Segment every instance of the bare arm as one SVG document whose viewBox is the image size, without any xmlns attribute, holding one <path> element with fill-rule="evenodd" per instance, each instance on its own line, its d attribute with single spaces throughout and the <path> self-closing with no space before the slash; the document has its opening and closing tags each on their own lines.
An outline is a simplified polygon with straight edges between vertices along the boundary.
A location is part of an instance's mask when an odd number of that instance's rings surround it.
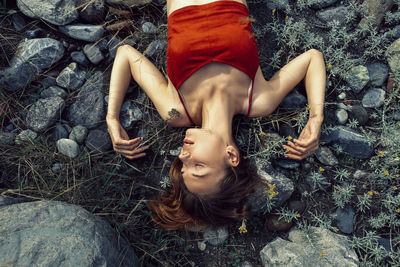
<svg viewBox="0 0 400 267">
<path fill-rule="evenodd" d="M 272 113 L 287 94 L 300 82 L 304 79 L 310 111 L 309 121 L 301 133 L 298 139 L 293 142 L 289 141 L 287 146 L 283 146 L 289 151 L 286 155 L 288 158 L 300 160 L 312 154 L 317 150 L 321 124 L 323 120 L 323 106 L 325 95 L 326 80 L 325 65 L 322 53 L 314 49 L 312 49 L 295 58 L 277 72 L 269 81 L 265 81 L 262 75 L 256 76 L 255 97 L 251 117 L 266 116 Z"/>
</svg>

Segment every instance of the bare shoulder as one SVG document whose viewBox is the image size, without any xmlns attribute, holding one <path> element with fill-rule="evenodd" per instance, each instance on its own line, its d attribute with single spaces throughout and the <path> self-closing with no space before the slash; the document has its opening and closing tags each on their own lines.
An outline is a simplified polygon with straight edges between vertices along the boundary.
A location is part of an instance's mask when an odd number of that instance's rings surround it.
<svg viewBox="0 0 400 267">
<path fill-rule="evenodd" d="M 163 114 L 160 114 L 161 116 L 168 124 L 169 125 L 173 127 L 186 127 L 191 126 L 190 120 L 189 119 L 185 113 L 182 103 L 181 103 L 177 92 L 176 89 L 168 77 L 168 83 L 167 90 L 169 94 L 172 101 L 168 102 L 165 102 L 166 108 L 165 106 Z"/>
</svg>

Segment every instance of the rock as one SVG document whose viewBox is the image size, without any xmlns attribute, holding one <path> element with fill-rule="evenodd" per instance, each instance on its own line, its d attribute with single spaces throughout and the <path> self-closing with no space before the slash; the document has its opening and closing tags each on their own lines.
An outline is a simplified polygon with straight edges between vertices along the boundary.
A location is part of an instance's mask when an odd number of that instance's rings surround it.
<svg viewBox="0 0 400 267">
<path fill-rule="evenodd" d="M 279 123 L 278 131 L 280 136 L 285 137 L 289 137 L 289 136 L 293 138 L 298 138 L 298 134 L 294 128 L 290 123 L 280 122 Z"/>
<path fill-rule="evenodd" d="M 392 37 L 396 39 L 400 38 L 400 25 L 398 25 L 394 28 L 394 32 L 395 31 L 393 36 Z"/>
<path fill-rule="evenodd" d="M 83 51 L 91 63 L 96 65 L 99 63 L 105 58 L 101 51 L 100 47 L 97 45 L 91 44 L 87 44 L 86 46 L 85 44 Z"/>
<path fill-rule="evenodd" d="M 303 202 L 299 200 L 291 200 L 288 204 L 288 206 L 289 210 L 294 211 L 296 211 L 301 214 L 305 211 L 306 207 L 306 204 Z"/>
<path fill-rule="evenodd" d="M 79 70 L 77 63 L 73 62 L 75 63 L 70 63 L 67 67 L 62 70 L 56 79 L 57 85 L 61 87 L 73 90 L 75 90 L 82 86 L 85 80 L 86 74 L 86 72 L 82 70 Z"/>
<path fill-rule="evenodd" d="M 361 170 L 356 170 L 353 175 L 354 179 L 356 180 L 367 179 L 367 180 L 374 179 L 374 175 L 373 173 L 369 173 Z"/>
<path fill-rule="evenodd" d="M 0 208 L 10 205 L 16 204 L 21 202 L 22 201 L 16 198 L 11 197 L 4 195 L 0 195 Z"/>
<path fill-rule="evenodd" d="M 79 15 L 80 19 L 88 23 L 91 23 L 102 22 L 104 18 L 105 11 L 104 0 L 77 0 L 76 5 L 79 9 Z"/>
<path fill-rule="evenodd" d="M 153 41 L 152 41 L 144 52 L 143 54 L 147 56 L 151 57 L 157 53 L 161 53 L 167 46 L 167 41 L 163 40 L 155 40 Z"/>
<path fill-rule="evenodd" d="M 343 208 L 337 208 L 335 215 L 335 222 L 337 226 L 343 233 L 350 234 L 353 232 L 353 222 L 355 213 L 353 209 L 350 205 L 345 205 L 345 207 Z"/>
<path fill-rule="evenodd" d="M 47 88 L 51 86 L 55 86 L 56 84 L 56 79 L 53 77 L 45 77 L 41 82 L 41 83 L 43 87 L 43 88 Z"/>
<path fill-rule="evenodd" d="M 116 36 L 109 40 L 108 45 L 109 54 L 111 58 L 115 58 L 117 51 L 119 47 L 125 44 L 123 40 L 122 40 Z"/>
<path fill-rule="evenodd" d="M 39 18 L 56 25 L 65 25 L 70 23 L 78 18 L 78 13 L 76 9 L 74 0 L 17 0 L 17 5 L 21 12 L 25 15 L 32 18 Z"/>
<path fill-rule="evenodd" d="M 170 150 L 169 153 L 171 156 L 175 156 L 175 157 L 179 156 L 180 152 L 182 149 L 182 147 L 179 147 L 173 150 Z"/>
<path fill-rule="evenodd" d="M 287 95 L 280 104 L 281 107 L 288 109 L 297 109 L 305 107 L 307 104 L 307 100 L 305 96 L 295 91 Z"/>
<path fill-rule="evenodd" d="M 143 114 L 139 108 L 134 105 L 131 101 L 125 101 L 122 106 L 121 108 L 120 115 L 120 120 L 121 124 L 124 128 L 124 129 L 128 130 L 132 129 L 135 124 L 143 118 Z"/>
<path fill-rule="evenodd" d="M 253 267 L 253 266 L 250 262 L 247 261 L 239 263 L 238 267 Z"/>
<path fill-rule="evenodd" d="M 349 77 L 345 80 L 355 93 L 359 93 L 365 86 L 369 81 L 369 75 L 367 67 L 360 65 L 353 67 L 350 71 Z"/>
<path fill-rule="evenodd" d="M 25 142 L 31 142 L 37 137 L 37 133 L 32 131 L 28 129 L 22 131 L 16 136 L 15 141 L 16 144 L 21 144 Z"/>
<path fill-rule="evenodd" d="M 338 22 L 340 26 L 345 26 L 346 24 L 346 15 L 350 12 L 346 6 L 341 5 L 341 6 L 334 7 L 326 9 L 323 10 L 316 13 L 316 16 L 323 22 L 327 24 L 331 22 L 336 21 Z"/>
<path fill-rule="evenodd" d="M 0 145 L 14 145 L 15 142 L 14 142 L 16 134 L 13 133 L 3 132 L 0 131 Z"/>
<path fill-rule="evenodd" d="M 43 132 L 55 122 L 57 118 L 59 118 L 65 106 L 64 100 L 60 97 L 52 97 L 48 98 L 40 99 L 31 106 L 27 114 L 26 119 L 26 123 L 29 128 L 37 132 Z"/>
<path fill-rule="evenodd" d="M 36 28 L 36 29 L 26 31 L 25 33 L 27 37 L 28 38 L 32 39 L 34 38 L 38 38 L 42 37 L 45 33 L 45 31 L 44 30 L 40 28 Z"/>
<path fill-rule="evenodd" d="M 348 112 L 347 114 L 346 110 L 342 109 L 337 109 L 335 113 L 336 119 L 337 120 L 339 124 L 345 124 L 348 118 Z"/>
<path fill-rule="evenodd" d="M 352 156 L 360 159 L 364 159 L 368 158 L 372 155 L 374 147 L 373 144 L 369 144 L 364 136 L 352 129 L 348 127 L 344 126 L 339 126 L 334 130 L 326 137 L 321 137 L 321 142 L 324 142 L 328 144 L 332 143 L 340 146 L 344 151 L 348 153 Z"/>
<path fill-rule="evenodd" d="M 399 38 L 390 45 L 385 54 L 391 70 L 393 73 L 400 72 L 400 38 Z"/>
<path fill-rule="evenodd" d="M 122 237 L 116 234 L 111 226 L 101 218 L 90 213 L 81 207 L 57 201 L 38 201 L 10 205 L 1 208 L 0 221 L 0 266 L 7 266 L 11 261 L 14 266 L 129 266 L 139 267 L 139 262 L 128 242 Z"/>
<path fill-rule="evenodd" d="M 85 146 L 91 151 L 98 153 L 102 153 L 107 151 L 111 149 L 112 147 L 112 142 L 110 137 L 109 134 L 101 130 L 94 130 L 90 131 L 86 139 Z"/>
<path fill-rule="evenodd" d="M 69 136 L 69 139 L 73 140 L 80 144 L 82 144 L 87 136 L 88 130 L 86 127 L 80 125 L 76 125 L 78 126 L 73 127 L 71 132 Z"/>
<path fill-rule="evenodd" d="M 89 65 L 89 61 L 88 60 L 84 54 L 85 53 L 78 51 L 74 51 L 76 52 L 72 52 L 71 55 L 72 60 L 81 65 L 82 66 L 87 66 Z"/>
<path fill-rule="evenodd" d="M 43 98 L 57 97 L 61 97 L 62 99 L 66 99 L 68 95 L 68 93 L 63 89 L 57 86 L 52 86 L 44 90 L 40 93 L 40 96 Z"/>
<path fill-rule="evenodd" d="M 61 59 L 64 54 L 64 47 L 59 41 L 49 38 L 42 38 L 36 39 L 27 40 L 19 44 L 17 51 L 11 61 L 10 67 L 3 69 L 0 73 L 0 87 L 12 92 L 25 87 L 39 75 L 44 70 L 48 68 Z"/>
<path fill-rule="evenodd" d="M 287 0 L 272 0 L 270 1 L 266 1 L 267 7 L 272 10 L 275 9 L 281 10 L 285 10 L 288 5 L 289 7 L 289 1 Z"/>
<path fill-rule="evenodd" d="M 153 23 L 149 22 L 144 22 L 142 25 L 142 29 L 144 33 L 151 34 L 157 34 L 157 28 Z"/>
<path fill-rule="evenodd" d="M 296 228 L 293 229 L 289 232 L 288 241 L 278 237 L 264 247 L 260 253 L 260 256 L 264 267 L 275 266 L 295 267 L 302 266 L 329 266 L 342 267 L 359 266 L 359 261 L 357 255 L 351 245 L 351 243 L 347 237 L 342 235 L 336 234 L 325 229 L 310 226 L 311 234 L 305 232 Z M 312 243 L 310 242 L 310 238 L 312 238 Z"/>
<path fill-rule="evenodd" d="M 53 136 L 56 141 L 60 139 L 67 138 L 68 138 L 68 133 L 66 129 L 60 124 L 57 124 L 53 132 Z"/>
<path fill-rule="evenodd" d="M 15 30 L 20 32 L 21 31 L 25 28 L 27 24 L 24 18 L 17 13 L 16 13 L 12 15 L 12 22 L 15 29 Z"/>
<path fill-rule="evenodd" d="M 104 36 L 105 30 L 101 25 L 79 24 L 74 24 L 72 25 L 61 26 L 60 25 L 59 30 L 66 35 L 74 39 L 81 40 L 88 42 L 96 42 Z"/>
<path fill-rule="evenodd" d="M 300 165 L 301 164 L 297 161 L 288 159 L 276 159 L 278 160 L 274 160 L 274 163 L 280 167 L 286 169 L 295 169 L 299 167 Z"/>
<path fill-rule="evenodd" d="M 206 243 L 203 241 L 198 241 L 197 244 L 200 251 L 204 251 L 206 248 Z"/>
<path fill-rule="evenodd" d="M 322 146 L 320 146 L 316 152 L 315 153 L 315 154 L 317 158 L 322 164 L 330 166 L 334 166 L 339 164 L 338 160 L 337 159 L 328 147 Z"/>
<path fill-rule="evenodd" d="M 284 175 L 278 172 L 273 170 L 263 158 L 257 158 L 251 163 L 256 170 L 261 179 L 265 181 L 270 185 L 275 187 L 272 191 L 278 193 L 271 197 L 273 202 L 273 207 L 279 207 L 288 200 L 294 191 L 294 185 L 292 181 Z M 254 193 L 249 197 L 249 202 L 252 207 L 252 212 L 256 213 L 260 213 L 265 211 L 264 207 L 263 207 L 267 197 L 272 196 L 264 191 L 272 190 L 268 185 L 265 186 L 261 186 L 256 188 Z"/>
<path fill-rule="evenodd" d="M 382 86 L 387 79 L 388 77 L 388 69 L 387 65 L 379 62 L 376 62 L 369 64 L 367 67 L 369 74 L 371 86 L 378 87 Z"/>
<path fill-rule="evenodd" d="M 86 127 L 90 129 L 95 127 L 105 120 L 105 115 L 104 94 L 101 90 L 104 86 L 104 77 L 102 71 L 96 71 L 85 83 L 81 88 L 76 98 L 75 97 L 75 102 L 71 104 L 67 111 L 67 115 L 68 121 L 72 122 L 75 125 L 81 125 Z"/>
<path fill-rule="evenodd" d="M 313 9 L 322 9 L 330 6 L 336 3 L 338 1 L 336 0 L 315 0 L 311 1 L 311 6 L 309 6 Z"/>
<path fill-rule="evenodd" d="M 338 97 L 339 100 L 344 100 L 346 97 L 346 93 L 343 92 L 339 94 Z"/>
<path fill-rule="evenodd" d="M 352 106 L 350 110 L 349 108 L 349 118 L 351 119 L 355 119 L 358 121 L 359 125 L 364 125 L 368 122 L 369 116 L 367 110 L 361 106 L 355 105 L 356 106 Z"/>
<path fill-rule="evenodd" d="M 144 5 L 148 4 L 152 2 L 152 0 L 107 0 L 105 1 L 109 4 L 118 5 L 122 5 L 130 8 Z"/>
<path fill-rule="evenodd" d="M 382 247 L 388 252 L 392 252 L 392 248 L 390 247 L 393 247 L 395 249 L 397 246 L 396 242 L 394 240 L 390 241 L 390 239 L 386 238 L 379 237 L 378 241 L 377 241 L 380 247 Z"/>
<path fill-rule="evenodd" d="M 369 89 L 365 94 L 362 100 L 362 103 L 363 107 L 368 108 L 378 108 L 384 104 L 385 98 L 385 93 L 387 93 L 383 90 L 378 88 L 372 88 L 374 89 Z"/>
<path fill-rule="evenodd" d="M 288 223 L 287 221 L 283 219 L 279 219 L 279 217 L 278 215 L 270 214 L 269 216 L 268 214 L 265 224 L 265 226 L 268 231 L 276 232 L 281 231 L 286 231 L 290 229 L 293 225 L 294 224 L 293 220 L 290 220 Z"/>
<path fill-rule="evenodd" d="M 79 145 L 74 141 L 69 139 L 65 139 L 65 138 L 57 141 L 56 144 L 59 153 L 60 153 L 71 158 L 74 158 L 78 156 L 79 152 Z"/>
<path fill-rule="evenodd" d="M 391 117 L 395 120 L 400 120 L 400 111 L 394 111 L 391 115 Z"/>
<path fill-rule="evenodd" d="M 52 170 L 52 171 L 56 173 L 59 172 L 64 169 L 65 165 L 64 167 L 64 164 L 60 163 L 55 163 L 54 165 L 53 163 Z"/>
<path fill-rule="evenodd" d="M 208 242 L 213 245 L 218 245 L 223 243 L 228 237 L 228 229 L 225 227 L 207 227 L 204 233 L 204 240 Z"/>
</svg>

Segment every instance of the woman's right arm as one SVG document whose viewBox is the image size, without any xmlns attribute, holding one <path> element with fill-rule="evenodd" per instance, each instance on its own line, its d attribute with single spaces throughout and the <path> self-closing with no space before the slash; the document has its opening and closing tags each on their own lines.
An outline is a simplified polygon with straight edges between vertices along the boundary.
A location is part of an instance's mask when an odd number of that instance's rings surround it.
<svg viewBox="0 0 400 267">
<path fill-rule="evenodd" d="M 119 121 L 120 110 L 132 76 L 142 89 L 146 92 L 147 96 L 151 99 L 160 115 L 164 120 L 168 119 L 168 112 L 171 108 L 174 102 L 174 96 L 171 90 L 167 90 L 168 85 L 167 81 L 161 73 L 144 55 L 134 48 L 128 45 L 119 47 L 113 65 L 110 82 L 108 109 L 106 119 L 109 131 L 113 144 L 114 150 L 120 153 L 124 156 L 130 159 L 138 158 L 146 155 L 142 152 L 149 147 L 138 148 L 141 138 L 130 139 L 121 125 Z"/>
</svg>

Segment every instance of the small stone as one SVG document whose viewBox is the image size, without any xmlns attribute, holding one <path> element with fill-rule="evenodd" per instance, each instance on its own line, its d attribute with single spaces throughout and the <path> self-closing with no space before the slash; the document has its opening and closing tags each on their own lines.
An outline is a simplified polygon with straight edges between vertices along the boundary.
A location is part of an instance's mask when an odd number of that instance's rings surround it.
<svg viewBox="0 0 400 267">
<path fill-rule="evenodd" d="M 68 138 L 68 133 L 66 129 L 60 124 L 57 124 L 53 132 L 53 136 L 56 141 L 63 138 Z"/>
<path fill-rule="evenodd" d="M 121 124 L 124 128 L 124 129 L 128 130 L 132 129 L 135 124 L 143 118 L 143 114 L 141 110 L 130 101 L 125 101 L 122 106 L 121 108 L 120 115 L 120 120 Z"/>
<path fill-rule="evenodd" d="M 107 151 L 112 148 L 112 143 L 109 134 L 101 130 L 94 130 L 90 131 L 86 139 L 85 145 L 90 151 L 98 153 L 102 153 Z"/>
<path fill-rule="evenodd" d="M 295 211 L 301 214 L 305 211 L 306 207 L 306 204 L 303 202 L 299 200 L 292 200 L 288 203 L 288 207 L 291 211 Z"/>
<path fill-rule="evenodd" d="M 76 125 L 78 126 L 73 127 L 69 136 L 69 139 L 73 140 L 80 144 L 82 144 L 87 136 L 88 130 L 86 127 L 80 125 Z"/>
<path fill-rule="evenodd" d="M 375 62 L 371 64 L 370 64 L 367 66 L 370 78 L 370 80 L 371 86 L 375 87 L 379 87 L 383 85 L 386 80 L 388 76 L 388 66 L 385 64 L 379 62 Z"/>
<path fill-rule="evenodd" d="M 299 167 L 300 165 L 301 164 L 297 161 L 288 159 L 278 159 L 273 162 L 275 163 L 280 167 L 286 169 L 295 169 Z"/>
<path fill-rule="evenodd" d="M 339 100 L 344 100 L 346 98 L 346 94 L 347 93 L 343 92 L 339 94 L 338 97 Z"/>
<path fill-rule="evenodd" d="M 364 107 L 357 105 L 353 106 L 351 106 L 351 108 L 348 113 L 349 113 L 349 118 L 352 119 L 356 119 L 361 126 L 366 124 L 368 122 L 369 118 L 368 112 L 367 111 Z"/>
<path fill-rule="evenodd" d="M 96 42 L 104 36 L 105 30 L 101 25 L 79 24 L 73 24 L 75 25 L 71 25 L 61 26 L 60 25 L 59 30 L 66 35 L 72 38 L 89 42 Z"/>
<path fill-rule="evenodd" d="M 290 229 L 293 225 L 293 220 L 290 220 L 290 222 L 288 222 L 283 219 L 280 219 L 279 221 L 279 217 L 278 215 L 270 214 L 269 216 L 268 214 L 265 224 L 265 226 L 268 231 L 276 232 L 281 231 L 285 231 Z"/>
<path fill-rule="evenodd" d="M 396 111 L 391 114 L 391 115 L 394 120 L 400 120 L 400 111 Z"/>
<path fill-rule="evenodd" d="M 29 109 L 25 119 L 28 127 L 35 131 L 41 132 L 46 130 L 49 127 L 53 125 L 56 120 L 61 114 L 65 106 L 65 102 L 62 98 L 58 97 L 50 97 L 46 98 L 40 99 L 32 105 Z"/>
<path fill-rule="evenodd" d="M 334 166 L 339 164 L 339 162 L 332 152 L 329 148 L 324 146 L 320 146 L 315 153 L 315 154 L 317 158 L 322 164 L 330 166 Z"/>
<path fill-rule="evenodd" d="M 153 23 L 149 22 L 146 22 L 142 24 L 142 29 L 144 33 L 151 34 L 156 34 L 157 32 L 157 28 Z"/>
<path fill-rule="evenodd" d="M 304 108 L 307 104 L 307 100 L 305 96 L 301 94 L 296 91 L 293 91 L 283 99 L 283 100 L 280 104 L 281 107 L 288 109 L 295 109 Z"/>
<path fill-rule="evenodd" d="M 44 30 L 40 28 L 37 28 L 33 30 L 29 30 L 25 32 L 26 36 L 31 39 L 35 38 L 39 38 L 43 36 L 45 32 L 44 31 Z"/>
<path fill-rule="evenodd" d="M 41 83 L 43 87 L 43 88 L 47 88 L 51 86 L 55 86 L 56 84 L 56 78 L 52 77 L 45 77 L 41 82 Z"/>
<path fill-rule="evenodd" d="M 178 147 L 177 149 L 171 150 L 169 152 L 170 155 L 173 156 L 179 156 L 180 152 L 182 149 L 182 147 Z"/>
<path fill-rule="evenodd" d="M 96 65 L 102 61 L 105 58 L 101 51 L 101 49 L 96 45 L 92 44 L 88 44 L 84 46 L 83 51 L 91 63 Z"/>
<path fill-rule="evenodd" d="M 207 228 L 204 233 L 204 240 L 208 242 L 213 245 L 218 245 L 223 243 L 228 237 L 228 231 L 226 227 L 207 227 Z"/>
<path fill-rule="evenodd" d="M 14 141 L 16 134 L 13 133 L 3 132 L 0 131 L 0 144 L 3 145 L 14 145 L 15 142 Z"/>
<path fill-rule="evenodd" d="M 198 241 L 197 244 L 200 251 L 204 251 L 206 248 L 206 243 L 203 241 Z"/>
<path fill-rule="evenodd" d="M 64 164 L 60 163 L 55 163 L 54 165 L 53 163 L 52 170 L 52 171 L 56 173 L 59 172 L 64 169 Z"/>
<path fill-rule="evenodd" d="M 161 53 L 166 47 L 167 45 L 167 41 L 163 40 L 155 40 L 153 41 L 152 41 L 144 52 L 144 55 L 151 57 L 157 53 Z"/>
<path fill-rule="evenodd" d="M 70 64 L 67 67 L 62 70 L 56 79 L 57 85 L 61 87 L 69 89 L 74 90 L 78 89 L 84 83 L 86 75 L 86 72 L 82 70 L 79 70 L 77 63 L 74 62 Z"/>
<path fill-rule="evenodd" d="M 367 91 L 362 100 L 362 103 L 363 107 L 368 108 L 378 108 L 384 104 L 385 98 L 385 91 L 381 89 L 377 88 L 374 88 Z"/>
<path fill-rule="evenodd" d="M 342 103 L 338 103 L 337 106 L 338 109 L 342 109 L 347 111 L 348 110 L 348 106 L 346 104 Z"/>
<path fill-rule="evenodd" d="M 253 267 L 253 266 L 250 262 L 247 261 L 239 263 L 238 267 Z"/>
<path fill-rule="evenodd" d="M 370 79 L 369 77 L 369 73 L 367 67 L 360 65 L 353 67 L 350 71 L 349 77 L 345 80 L 355 93 L 359 93 L 365 86 L 368 83 Z"/>
<path fill-rule="evenodd" d="M 316 16 L 323 22 L 327 24 L 331 23 L 335 21 L 342 27 L 346 25 L 346 15 L 350 12 L 348 7 L 346 6 L 340 5 L 340 6 L 328 8 L 323 10 L 316 13 Z"/>
<path fill-rule="evenodd" d="M 347 114 L 346 110 L 342 109 L 338 109 L 337 111 L 336 109 L 335 115 L 337 120 L 339 124 L 345 124 L 348 118 L 348 112 Z"/>
<path fill-rule="evenodd" d="M 353 232 L 353 222 L 355 213 L 353 209 L 350 205 L 346 205 L 344 208 L 340 208 L 340 207 L 336 210 L 336 214 L 335 221 L 338 227 L 343 233 L 350 234 Z"/>
<path fill-rule="evenodd" d="M 16 136 L 15 141 L 16 144 L 21 144 L 25 142 L 31 142 L 37 137 L 37 133 L 32 131 L 32 130 L 27 129 L 22 131 Z"/>
<path fill-rule="evenodd" d="M 79 18 L 88 23 L 93 23 L 102 22 L 104 18 L 105 11 L 104 0 L 77 0 L 76 5 L 79 9 Z"/>
<path fill-rule="evenodd" d="M 81 66 L 85 66 L 85 67 L 89 65 L 89 61 L 88 60 L 84 54 L 85 53 L 78 51 L 74 51 L 76 52 L 72 52 L 71 55 L 72 60 L 81 65 Z"/>
<path fill-rule="evenodd" d="M 56 142 L 56 145 L 59 152 L 60 153 L 71 158 L 74 158 L 78 156 L 79 152 L 79 146 L 75 141 L 68 139 L 61 139 Z"/>
<path fill-rule="evenodd" d="M 40 93 L 40 96 L 43 98 L 55 97 L 57 96 L 63 98 L 61 99 L 65 99 L 68 97 L 68 93 L 63 89 L 57 86 L 52 86 L 44 90 Z"/>
</svg>

